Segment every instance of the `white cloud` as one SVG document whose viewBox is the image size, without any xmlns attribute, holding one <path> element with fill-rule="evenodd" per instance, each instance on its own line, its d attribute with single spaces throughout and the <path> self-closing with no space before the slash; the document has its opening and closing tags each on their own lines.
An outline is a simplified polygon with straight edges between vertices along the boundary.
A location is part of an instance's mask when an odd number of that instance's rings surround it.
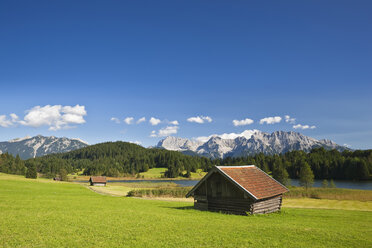
<svg viewBox="0 0 372 248">
<path fill-rule="evenodd" d="M 120 120 L 118 118 L 114 117 L 113 116 L 110 120 L 118 124 L 120 123 Z"/>
<path fill-rule="evenodd" d="M 139 141 L 129 141 L 127 142 L 131 143 L 139 145 L 141 145 L 143 144 Z"/>
<path fill-rule="evenodd" d="M 204 120 L 205 120 L 209 122 L 209 123 L 212 122 L 212 118 L 208 116 L 204 117 L 203 116 Z"/>
<path fill-rule="evenodd" d="M 289 115 L 285 115 L 285 122 L 292 124 L 295 124 L 296 120 L 295 118 L 291 118 Z"/>
<path fill-rule="evenodd" d="M 172 121 L 170 121 L 169 124 L 174 125 L 179 125 L 179 122 L 176 120 Z"/>
<path fill-rule="evenodd" d="M 153 130 L 150 135 L 150 137 L 157 137 L 156 132 L 157 131 Z"/>
<path fill-rule="evenodd" d="M 149 121 L 150 124 L 154 126 L 155 126 L 161 123 L 161 120 L 153 117 L 151 117 Z"/>
<path fill-rule="evenodd" d="M 8 119 L 6 115 L 0 115 L 0 126 L 5 128 L 9 127 L 13 125 L 13 122 L 12 121 Z"/>
<path fill-rule="evenodd" d="M 268 117 L 261 119 L 259 123 L 262 124 L 266 123 L 267 124 L 273 124 L 278 123 L 283 119 L 279 116 L 274 116 L 276 117 Z"/>
<path fill-rule="evenodd" d="M 83 117 L 83 116 L 78 115 L 74 114 L 66 114 L 62 115 L 63 122 L 64 120 L 66 123 L 70 123 L 79 124 L 85 123 L 85 121 Z"/>
<path fill-rule="evenodd" d="M 232 121 L 234 126 L 238 126 L 249 125 L 253 123 L 254 121 L 252 119 L 246 118 L 247 119 L 239 120 L 234 120 Z"/>
<path fill-rule="evenodd" d="M 17 122 L 19 119 L 19 118 L 16 114 L 12 113 L 10 115 L 12 123 L 13 122 Z"/>
<path fill-rule="evenodd" d="M 158 137 L 163 137 L 168 136 L 174 134 L 176 134 L 179 128 L 178 126 L 168 126 L 164 128 L 163 128 L 158 131 Z"/>
<path fill-rule="evenodd" d="M 314 129 L 317 127 L 313 125 L 312 126 L 308 125 L 297 124 L 292 126 L 295 129 L 303 129 L 301 130 L 310 129 Z M 289 123 L 290 124 L 294 124 L 296 123 L 296 119 L 295 118 L 291 118 L 289 115 L 285 115 L 285 122 Z"/>
<path fill-rule="evenodd" d="M 125 123 L 129 125 L 133 123 L 134 119 L 133 117 L 126 117 L 124 120 Z"/>
<path fill-rule="evenodd" d="M 306 125 L 296 124 L 298 125 L 294 125 L 293 128 L 296 129 L 303 129 L 301 130 L 310 129 L 314 129 L 317 127 L 313 125 L 313 126 Z"/>
<path fill-rule="evenodd" d="M 195 117 L 191 117 L 186 120 L 189 122 L 193 122 L 197 123 L 202 124 L 206 122 L 210 122 L 208 123 L 212 122 L 212 118 L 208 116 L 197 116 Z"/>
<path fill-rule="evenodd" d="M 44 126 L 49 126 L 49 130 L 57 130 L 71 128 L 70 124 L 81 124 L 85 123 L 84 117 L 87 113 L 84 106 L 77 105 L 75 106 L 48 105 L 42 107 L 40 106 L 36 106 L 31 109 L 26 111 L 27 113 L 23 120 L 17 121 L 19 117 L 14 114 L 10 116 L 13 118 L 11 119 L 25 126 L 37 127 Z"/>
<path fill-rule="evenodd" d="M 253 130 L 246 130 L 241 133 L 231 133 L 215 134 L 208 136 L 202 136 L 194 138 L 196 140 L 201 142 L 205 142 L 209 140 L 210 138 L 215 137 L 219 137 L 223 139 L 234 139 L 238 137 L 244 137 L 248 139 L 252 137 L 252 135 L 260 132 L 261 131 L 255 129 Z"/>
<path fill-rule="evenodd" d="M 144 117 L 141 118 L 135 123 L 139 124 L 146 121 L 146 118 Z"/>
<path fill-rule="evenodd" d="M 154 130 L 151 132 L 150 137 L 165 137 L 173 134 L 177 134 L 179 127 L 177 126 L 167 126 L 167 127 L 160 129 L 156 134 L 156 131 Z"/>
<path fill-rule="evenodd" d="M 85 106 L 84 106 L 77 105 L 73 107 L 71 106 L 66 106 L 62 107 L 62 112 L 66 114 L 69 114 L 81 116 L 87 115 L 86 114 Z M 55 106 L 57 106 L 56 104 Z"/>
</svg>

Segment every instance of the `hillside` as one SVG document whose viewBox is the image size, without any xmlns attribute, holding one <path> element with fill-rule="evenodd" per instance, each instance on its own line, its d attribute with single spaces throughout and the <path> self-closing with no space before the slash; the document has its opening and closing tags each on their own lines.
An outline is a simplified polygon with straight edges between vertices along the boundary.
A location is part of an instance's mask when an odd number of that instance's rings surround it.
<svg viewBox="0 0 372 248">
<path fill-rule="evenodd" d="M 327 150 L 323 148 L 316 148 L 307 153 L 303 151 L 292 151 L 282 154 L 266 155 L 262 153 L 251 156 L 241 157 L 227 157 L 223 159 L 211 159 L 204 157 L 186 155 L 180 152 L 154 148 L 146 148 L 132 143 L 122 142 L 108 142 L 90 146 L 65 153 L 52 154 L 23 161 L 19 157 L 15 158 L 9 154 L 0 154 L 0 172 L 25 175 L 26 168 L 34 167 L 46 177 L 53 177 L 60 174 L 83 172 L 84 175 L 102 175 L 115 177 L 122 176 L 135 176 L 152 168 L 166 168 L 164 177 L 175 178 L 180 176 L 189 178 L 199 169 L 206 172 L 214 165 L 241 165 L 254 164 L 284 184 L 288 183 L 288 178 L 298 179 L 302 167 L 310 166 L 315 179 L 337 179 L 366 180 L 371 178 L 372 166 L 372 150 L 358 151 L 347 151 Z"/>
<path fill-rule="evenodd" d="M 0 212 L 0 243 L 2 247 L 96 247 L 98 243 L 100 247 L 258 247 L 367 247 L 371 247 L 372 241 L 371 231 L 372 211 L 363 211 L 287 208 L 285 200 L 282 212 L 274 214 L 255 216 L 238 216 L 194 210 L 193 203 L 136 199 L 125 197 L 114 197 L 98 194 L 81 185 L 42 179 L 26 179 L 22 177 L 5 175 L 0 173 L 0 193 L 1 197 Z M 298 199 L 290 199 L 292 204 Z M 326 200 L 316 200 L 322 202 Z"/>
<path fill-rule="evenodd" d="M 134 175 L 141 172 L 144 172 L 151 168 L 161 167 L 169 169 L 165 174 L 166 177 L 176 177 L 186 171 L 185 177 L 189 175 L 190 171 L 195 171 L 199 168 L 206 170 L 212 165 L 210 159 L 189 156 L 175 151 L 168 151 L 163 149 L 151 148 L 146 148 L 132 143 L 117 141 L 119 142 L 108 142 L 90 146 L 80 149 L 65 153 L 48 155 L 31 161 L 37 164 L 41 173 L 52 175 L 58 173 L 61 168 L 65 168 L 69 172 L 79 171 L 83 170 L 85 175 L 96 175 L 117 176 Z"/>
</svg>

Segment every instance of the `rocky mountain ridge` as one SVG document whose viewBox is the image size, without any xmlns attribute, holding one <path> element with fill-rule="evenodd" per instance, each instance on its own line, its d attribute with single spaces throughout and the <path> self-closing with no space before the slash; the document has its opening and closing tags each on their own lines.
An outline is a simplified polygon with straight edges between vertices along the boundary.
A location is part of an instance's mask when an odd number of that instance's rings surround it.
<svg viewBox="0 0 372 248">
<path fill-rule="evenodd" d="M 15 156 L 18 154 L 22 159 L 26 159 L 31 158 L 42 156 L 49 154 L 66 152 L 74 150 L 88 146 L 87 143 L 79 139 L 72 139 L 64 137 L 60 138 L 53 136 L 47 137 L 40 135 L 38 135 L 33 137 L 27 136 L 23 138 L 19 138 L 4 142 L 0 142 L 0 154 L 7 152 Z"/>
<path fill-rule="evenodd" d="M 214 135 L 202 140 L 193 140 L 169 136 L 161 140 L 157 145 L 157 147 L 169 150 L 180 151 L 186 153 L 192 152 L 201 156 L 213 158 L 236 157 L 252 155 L 259 153 L 270 154 L 279 154 L 294 150 L 302 150 L 309 153 L 313 148 L 322 147 L 326 149 L 336 149 L 340 151 L 347 149 L 346 147 L 339 145 L 332 141 L 324 139 L 319 140 L 309 137 L 297 132 L 293 132 L 277 131 L 270 134 L 256 130 L 248 130 L 242 133 L 244 135 L 233 138 L 226 138 L 226 135 Z"/>
</svg>

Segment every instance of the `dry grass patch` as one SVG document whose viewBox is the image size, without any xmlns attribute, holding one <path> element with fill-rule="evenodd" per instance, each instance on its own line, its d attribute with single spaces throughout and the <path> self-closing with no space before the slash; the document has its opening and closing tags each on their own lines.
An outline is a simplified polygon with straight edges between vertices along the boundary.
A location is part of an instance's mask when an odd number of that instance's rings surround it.
<svg viewBox="0 0 372 248">
<path fill-rule="evenodd" d="M 284 199 L 283 202 L 283 207 L 286 208 L 286 207 L 291 208 L 303 208 L 326 209 L 332 209 L 351 210 L 368 211 L 372 211 L 372 201 L 367 201 L 361 202 L 363 201 L 341 200 L 316 199 L 305 198 L 302 198 L 298 199 Z"/>
<path fill-rule="evenodd" d="M 290 191 L 284 195 L 284 198 L 308 198 L 319 199 L 340 200 L 344 200 L 365 201 L 372 201 L 372 190 L 357 190 L 353 189 L 331 188 L 312 188 L 306 189 L 302 187 L 289 187 Z"/>
</svg>

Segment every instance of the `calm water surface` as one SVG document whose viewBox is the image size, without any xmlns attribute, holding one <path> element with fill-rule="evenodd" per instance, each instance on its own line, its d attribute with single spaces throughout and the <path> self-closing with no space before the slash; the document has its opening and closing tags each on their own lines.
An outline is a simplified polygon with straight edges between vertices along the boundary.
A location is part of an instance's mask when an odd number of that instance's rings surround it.
<svg viewBox="0 0 372 248">
<path fill-rule="evenodd" d="M 199 181 L 200 180 L 145 180 L 137 179 L 135 180 L 109 180 L 106 182 L 111 183 L 124 183 L 122 182 L 129 183 L 137 183 L 141 182 L 158 183 L 174 183 L 182 187 L 187 187 L 196 185 Z"/>
<path fill-rule="evenodd" d="M 172 182 L 182 187 L 187 187 L 196 185 L 199 181 L 200 180 L 142 180 L 138 179 L 140 180 L 123 180 L 107 181 L 110 183 L 120 182 L 131 183 L 145 182 L 156 183 L 168 183 Z M 366 190 L 372 190 L 372 181 L 344 181 L 334 180 L 334 182 L 336 186 L 336 188 L 359 189 Z M 314 180 L 314 184 L 313 187 L 321 187 L 322 181 L 324 180 Z M 291 185 L 295 186 L 299 186 L 299 180 L 297 179 L 291 179 Z"/>
<path fill-rule="evenodd" d="M 356 181 L 338 180 L 334 180 L 334 181 L 336 188 L 358 189 L 365 190 L 372 190 L 372 181 Z M 314 180 L 314 184 L 313 187 L 321 187 L 322 181 L 324 180 Z M 291 179 L 291 185 L 296 186 L 300 186 L 299 184 L 299 180 L 297 179 Z M 328 181 L 328 185 L 329 183 L 331 181 Z"/>
</svg>

